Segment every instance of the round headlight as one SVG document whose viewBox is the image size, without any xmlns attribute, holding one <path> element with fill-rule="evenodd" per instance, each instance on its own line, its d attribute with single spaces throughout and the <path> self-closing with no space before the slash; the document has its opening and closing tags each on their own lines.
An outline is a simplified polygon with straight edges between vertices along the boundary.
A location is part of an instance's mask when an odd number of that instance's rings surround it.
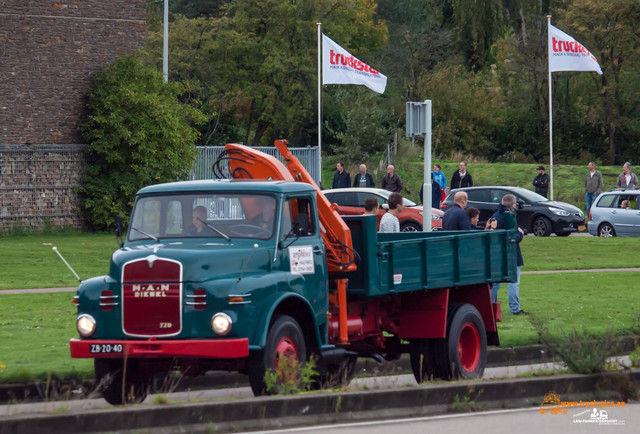
<svg viewBox="0 0 640 434">
<path fill-rule="evenodd" d="M 224 335 L 228 334 L 231 329 L 232 325 L 232 319 L 226 314 L 221 312 L 215 314 L 212 318 L 211 325 L 213 332 L 219 335 Z"/>
<path fill-rule="evenodd" d="M 86 314 L 82 314 L 78 316 L 76 324 L 77 325 L 77 329 L 79 333 L 82 337 L 88 337 L 92 335 L 95 331 L 96 327 L 96 322 L 94 318 L 90 315 Z"/>
</svg>

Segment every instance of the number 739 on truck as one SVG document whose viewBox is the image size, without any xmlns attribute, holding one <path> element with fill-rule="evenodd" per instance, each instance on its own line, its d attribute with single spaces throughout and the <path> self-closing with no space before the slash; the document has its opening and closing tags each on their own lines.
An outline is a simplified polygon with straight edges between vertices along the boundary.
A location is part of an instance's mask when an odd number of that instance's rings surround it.
<svg viewBox="0 0 640 434">
<path fill-rule="evenodd" d="M 416 381 L 482 377 L 486 362 L 487 345 L 498 345 L 499 305 L 490 301 L 490 283 L 515 280 L 516 266 L 515 215 L 507 216 L 504 230 L 377 233 L 376 216 L 340 216 L 298 160 L 289 152 L 284 139 L 275 142 L 285 162 L 248 147 L 229 143 L 212 168 L 220 179 L 150 185 L 138 191 L 123 244 L 112 256 L 108 275 L 92 278 L 80 284 L 76 297 L 78 338 L 70 340 L 71 357 L 94 359 L 95 373 L 105 399 L 114 405 L 144 400 L 154 377 L 175 370 L 194 377 L 213 370 L 234 371 L 246 374 L 255 395 L 267 394 L 264 377 L 286 357 L 303 363 L 313 357 L 317 360 L 318 387 L 347 383 L 353 375 L 358 357 L 393 360 L 408 352 Z"/>
</svg>

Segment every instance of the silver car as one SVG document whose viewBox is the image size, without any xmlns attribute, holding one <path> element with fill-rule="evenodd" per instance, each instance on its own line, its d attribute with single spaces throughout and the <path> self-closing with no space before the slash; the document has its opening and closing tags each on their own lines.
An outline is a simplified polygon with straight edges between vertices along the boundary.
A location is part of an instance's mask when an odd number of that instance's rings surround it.
<svg viewBox="0 0 640 434">
<path fill-rule="evenodd" d="M 589 215 L 592 220 L 588 222 L 588 230 L 591 235 L 603 237 L 624 236 L 629 236 L 636 237 L 640 236 L 640 190 L 619 190 L 600 193 L 594 202 L 590 210 Z M 623 208 L 624 201 L 628 201 L 629 208 Z"/>
</svg>

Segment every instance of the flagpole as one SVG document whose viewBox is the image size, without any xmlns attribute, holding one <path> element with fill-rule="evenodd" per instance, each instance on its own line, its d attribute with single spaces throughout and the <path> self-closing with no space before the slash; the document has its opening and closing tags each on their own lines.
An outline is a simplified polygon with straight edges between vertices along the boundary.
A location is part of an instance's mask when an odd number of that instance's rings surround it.
<svg viewBox="0 0 640 434">
<path fill-rule="evenodd" d="M 318 79 L 318 105 L 317 109 L 318 113 L 317 124 L 318 132 L 317 130 L 318 140 L 318 174 L 319 186 L 321 187 L 322 170 L 321 161 L 321 144 L 322 140 L 321 135 L 321 119 L 322 113 L 321 90 L 322 89 L 321 82 L 322 52 L 322 43 L 321 24 L 320 22 L 317 23 L 318 41 L 318 52 L 317 57 L 318 71 L 317 75 Z"/>
<path fill-rule="evenodd" d="M 550 48 L 548 45 L 548 85 L 549 93 L 548 97 L 549 117 L 549 136 L 550 158 L 550 199 L 553 200 L 554 198 L 553 181 L 553 133 L 552 110 L 552 82 L 551 63 L 551 59 L 549 58 Z M 549 32 L 551 15 L 547 15 L 548 23 L 548 44 L 550 43 Z"/>
</svg>

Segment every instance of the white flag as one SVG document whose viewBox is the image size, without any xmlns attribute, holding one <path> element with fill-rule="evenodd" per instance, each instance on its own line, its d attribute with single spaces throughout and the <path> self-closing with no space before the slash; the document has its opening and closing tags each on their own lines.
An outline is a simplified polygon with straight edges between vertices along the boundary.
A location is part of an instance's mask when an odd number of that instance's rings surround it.
<svg viewBox="0 0 640 434">
<path fill-rule="evenodd" d="M 379 93 L 383 93 L 386 87 L 387 77 L 363 62 L 353 56 L 325 35 L 323 33 L 323 84 L 349 84 L 364 85 L 373 90 Z"/>
<path fill-rule="evenodd" d="M 560 71 L 594 71 L 602 75 L 602 71 L 596 58 L 582 45 L 570 36 L 549 24 L 548 31 L 548 45 L 549 69 L 551 72 Z"/>
</svg>

